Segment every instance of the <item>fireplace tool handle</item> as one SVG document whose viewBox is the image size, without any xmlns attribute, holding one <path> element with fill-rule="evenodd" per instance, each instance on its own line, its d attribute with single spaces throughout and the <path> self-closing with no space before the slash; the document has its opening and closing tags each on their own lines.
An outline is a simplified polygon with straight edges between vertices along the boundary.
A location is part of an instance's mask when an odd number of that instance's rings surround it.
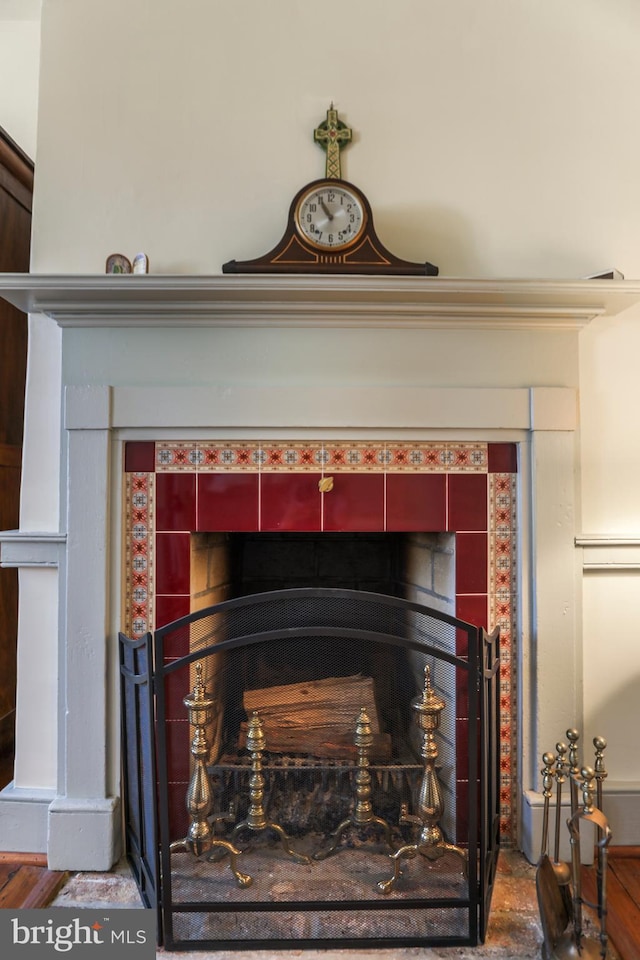
<svg viewBox="0 0 640 960">
<path fill-rule="evenodd" d="M 560 860 L 560 830 L 562 819 L 562 805 L 563 785 L 566 781 L 565 772 L 568 768 L 567 754 L 568 748 L 564 742 L 558 742 L 556 746 L 555 773 L 556 789 L 554 850 L 552 866 L 561 894 L 564 908 L 570 919 L 572 915 L 571 868 L 569 863 Z"/>
<path fill-rule="evenodd" d="M 229 866 L 239 887 L 245 888 L 251 885 L 252 877 L 240 872 L 237 867 L 237 858 L 242 852 L 230 842 L 214 837 L 214 831 L 209 819 L 213 803 L 213 794 L 207 770 L 210 749 L 206 733 L 206 724 L 210 722 L 214 700 L 207 694 L 202 675 L 202 663 L 196 663 L 196 682 L 192 692 L 182 700 L 188 710 L 190 723 L 194 728 L 190 751 L 194 761 L 192 773 L 186 795 L 186 806 L 190 816 L 190 823 L 187 836 L 170 844 L 170 852 L 187 851 L 198 859 L 208 854 L 215 849 L 229 854 Z M 216 859 L 214 854 L 207 858 L 211 861 Z"/>
<path fill-rule="evenodd" d="M 555 758 L 553 754 L 549 752 L 544 752 L 542 759 L 543 763 L 542 776 L 543 797 L 544 801 L 543 806 L 543 822 L 542 827 L 540 859 L 548 854 L 549 817 L 550 803 L 552 795 L 552 789 L 554 777 L 554 764 Z"/>
<path fill-rule="evenodd" d="M 567 949 L 574 948 L 581 957 L 594 958 L 598 955 L 604 960 L 607 956 L 608 935 L 606 929 L 606 875 L 608 846 L 611 839 L 611 833 L 608 822 L 602 811 L 594 807 L 593 801 L 596 790 L 596 777 L 594 769 L 583 765 L 575 779 L 576 792 L 582 786 L 583 804 L 569 820 L 569 826 L 572 860 L 573 902 L 573 935 L 571 944 L 567 941 Z M 597 904 L 587 904 L 582 895 L 581 863 L 580 852 L 580 824 L 583 820 L 594 825 L 598 837 L 597 850 Z M 592 939 L 584 937 L 582 925 L 582 907 L 586 904 L 596 908 L 600 924 L 599 945 Z M 562 943 L 556 951 L 558 957 L 574 957 L 575 953 L 564 952 Z"/>
</svg>

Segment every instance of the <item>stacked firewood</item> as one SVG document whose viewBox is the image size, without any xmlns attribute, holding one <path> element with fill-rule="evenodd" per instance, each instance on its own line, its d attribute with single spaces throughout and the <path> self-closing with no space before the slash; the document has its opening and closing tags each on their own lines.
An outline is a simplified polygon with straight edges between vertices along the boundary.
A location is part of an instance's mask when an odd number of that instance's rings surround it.
<svg viewBox="0 0 640 960">
<path fill-rule="evenodd" d="M 389 759 L 391 755 L 391 738 L 381 730 L 372 677 L 356 676 L 336 677 L 245 691 L 243 698 L 243 705 L 247 715 L 257 711 L 262 719 L 268 752 L 294 754 L 326 758 L 353 760 L 357 755 L 354 739 L 355 725 L 360 709 L 364 707 L 371 722 L 373 740 L 371 759 Z M 246 740 L 246 724 L 242 724 L 239 746 L 244 747 Z"/>
</svg>

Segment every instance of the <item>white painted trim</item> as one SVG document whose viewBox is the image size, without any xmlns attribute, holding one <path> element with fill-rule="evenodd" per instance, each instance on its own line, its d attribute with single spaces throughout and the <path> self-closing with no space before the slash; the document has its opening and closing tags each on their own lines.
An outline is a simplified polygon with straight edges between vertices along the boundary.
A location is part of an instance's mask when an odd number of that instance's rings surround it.
<svg viewBox="0 0 640 960">
<path fill-rule="evenodd" d="M 15 787 L 12 782 L 0 792 L 0 849 L 5 852 L 43 853 L 47 850 L 48 821 L 49 809 L 55 795 L 49 791 Z"/>
<path fill-rule="evenodd" d="M 300 276 L 281 275 L 263 276 L 46 275 L 26 274 L 0 275 L 0 295 L 25 312 L 46 314 L 62 326 L 214 326 L 419 327 L 440 327 L 466 329 L 579 329 L 597 316 L 611 316 L 640 300 L 640 282 L 623 280 L 494 280 L 451 278 Z"/>
<path fill-rule="evenodd" d="M 624 537 L 603 534 L 596 536 L 576 536 L 575 541 L 576 547 L 582 549 L 583 563 L 583 572 L 604 572 L 619 573 L 640 571 L 640 538 Z"/>
<path fill-rule="evenodd" d="M 532 388 L 318 387 L 314 386 L 256 387 L 234 385 L 193 387 L 112 387 L 111 425 L 117 429 L 198 429 L 221 425 L 225 428 L 292 428 L 329 430 L 334 428 L 391 430 L 424 429 L 426 423 L 433 430 L 531 430 L 534 420 L 539 420 L 544 430 L 576 430 L 576 390 L 569 388 Z M 68 387 L 68 402 L 82 388 Z"/>
<path fill-rule="evenodd" d="M 48 867 L 52 870 L 81 870 L 108 871 L 121 856 L 120 801 L 115 797 L 79 799 L 75 800 L 62 797 L 50 803 L 48 814 Z M 78 833 L 82 839 L 79 843 Z"/>
<path fill-rule="evenodd" d="M 640 784 L 630 784 L 624 789 L 612 789 L 607 781 L 604 788 L 603 803 L 603 811 L 608 820 L 612 833 L 612 844 L 617 846 L 636 845 L 640 828 Z M 542 794 L 528 789 L 523 795 L 522 824 L 522 840 L 521 849 L 531 863 L 536 863 L 540 854 L 540 841 L 542 830 L 544 799 Z M 560 859 L 569 861 L 570 857 L 568 830 L 563 826 L 561 833 Z M 550 812 L 549 839 L 553 842 L 555 818 L 555 801 L 553 799 Z M 592 862 L 593 849 L 583 844 L 581 851 L 583 863 Z M 562 805 L 562 824 L 570 814 L 568 801 Z"/>
<path fill-rule="evenodd" d="M 160 428 L 193 428 L 214 426 L 256 428 L 280 426 L 323 429 L 341 428 L 362 429 L 370 428 L 393 429 L 421 428 L 427 424 L 434 429 L 472 429 L 495 428 L 525 430 L 529 427 L 529 389 L 459 389 L 408 387 L 255 387 L 236 385 L 196 387 L 113 387 L 113 424 L 115 428 L 137 427 Z"/>
<path fill-rule="evenodd" d="M 12 530 L 0 532 L 0 566 L 4 568 L 39 567 L 59 567 L 62 562 L 66 540 L 66 535 L 60 534 Z"/>
</svg>

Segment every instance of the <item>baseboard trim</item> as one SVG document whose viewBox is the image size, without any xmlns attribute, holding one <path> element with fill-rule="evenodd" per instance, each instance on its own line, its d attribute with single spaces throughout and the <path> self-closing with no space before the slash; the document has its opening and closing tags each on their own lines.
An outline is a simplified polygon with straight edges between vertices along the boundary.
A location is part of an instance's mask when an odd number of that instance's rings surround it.
<svg viewBox="0 0 640 960">
<path fill-rule="evenodd" d="M 603 811 L 608 820 L 612 835 L 612 844 L 617 848 L 631 849 L 640 847 L 640 784 L 617 789 L 607 794 L 606 788 L 603 799 Z M 536 863 L 540 855 L 541 847 L 544 801 L 542 794 L 534 791 L 525 791 L 522 804 L 522 824 L 521 847 L 523 853 L 531 863 Z M 561 859 L 570 860 L 568 829 L 563 826 L 561 833 Z M 592 854 L 589 843 L 581 846 L 584 864 L 592 862 Z M 554 837 L 555 806 L 553 802 L 550 811 L 549 838 Z M 567 797 L 567 803 L 562 806 L 561 817 L 564 825 L 571 814 Z"/>
</svg>

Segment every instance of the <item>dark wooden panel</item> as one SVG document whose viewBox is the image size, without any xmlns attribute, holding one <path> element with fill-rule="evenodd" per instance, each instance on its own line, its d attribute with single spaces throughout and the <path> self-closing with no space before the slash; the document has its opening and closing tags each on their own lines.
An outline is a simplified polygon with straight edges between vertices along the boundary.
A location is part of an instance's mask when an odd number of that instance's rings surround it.
<svg viewBox="0 0 640 960">
<path fill-rule="evenodd" d="M 0 301 L 0 529 L 11 529 L 19 526 L 20 471 L 23 429 L 28 327 L 26 316 L 4 301 Z M 30 263 L 31 201 L 33 185 L 33 163 L 0 127 L 0 272 L 28 272 Z M 0 570 L 0 751 L 3 761 L 11 761 L 13 749 L 13 731 L 15 707 L 18 586 L 17 570 Z"/>
<path fill-rule="evenodd" d="M 15 706 L 16 647 L 18 602 L 18 584 L 17 571 L 13 569 L 0 569 L 0 623 L 2 632 L 0 638 L 0 721 L 13 713 Z M 1 466 L 2 461 L 15 460 L 19 453 L 19 448 L 5 446 L 0 447 L 0 511 L 0 529 L 15 529 L 19 524 L 20 466 Z M 6 732 L 3 728 L 3 739 L 6 740 Z"/>
</svg>

